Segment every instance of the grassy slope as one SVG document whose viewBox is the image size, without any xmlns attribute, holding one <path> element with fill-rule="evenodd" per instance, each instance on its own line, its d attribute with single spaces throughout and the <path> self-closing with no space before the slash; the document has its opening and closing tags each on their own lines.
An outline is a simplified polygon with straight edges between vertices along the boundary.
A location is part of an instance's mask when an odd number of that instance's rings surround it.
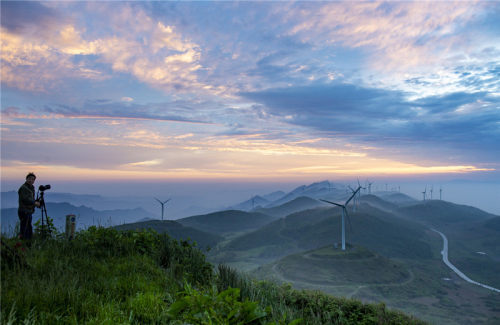
<svg viewBox="0 0 500 325">
<path fill-rule="evenodd" d="M 383 304 L 367 305 L 355 300 L 337 298 L 316 292 L 292 290 L 289 286 L 281 287 L 269 282 L 258 282 L 243 277 L 231 270 L 220 268 L 218 275 L 214 274 L 211 266 L 205 262 L 203 254 L 189 246 L 172 240 L 167 236 L 160 236 L 150 232 L 119 232 L 113 229 L 93 228 L 79 234 L 74 241 L 68 242 L 61 240 L 35 241 L 30 248 L 14 246 L 16 239 L 2 239 L 18 253 L 10 255 L 10 249 L 2 248 L 2 282 L 0 322 L 8 324 L 19 323 L 65 324 L 70 323 L 104 324 L 187 323 L 222 323 L 214 320 L 223 317 L 235 319 L 256 309 L 261 317 L 255 321 L 244 321 L 240 324 L 267 324 L 278 321 L 282 324 L 301 318 L 304 324 L 357 324 L 361 323 L 386 324 L 422 324 L 424 323 L 401 313 L 387 310 Z M 241 299 L 235 291 L 223 291 L 230 286 L 241 288 Z M 251 299 L 257 304 L 229 299 L 232 293 L 236 293 L 235 300 Z M 201 309 L 212 313 L 197 313 Z"/>
<path fill-rule="evenodd" d="M 425 230 L 429 226 L 442 227 L 449 240 L 450 248 L 450 260 L 473 279 L 498 287 L 500 219 L 475 208 L 438 201 L 421 202 L 402 208 L 376 200 L 364 200 L 387 212 L 365 205 L 355 214 L 351 213 L 354 234 L 347 225 L 347 242 L 364 246 L 393 259 L 397 263 L 403 263 L 414 275 L 414 280 L 403 286 L 371 286 L 361 287 L 355 280 L 348 286 L 328 286 L 326 281 L 317 288 L 338 295 L 350 295 L 371 301 L 386 301 L 389 305 L 420 316 L 437 323 L 463 324 L 472 323 L 493 323 L 500 319 L 498 306 L 500 298 L 478 287 L 467 285 L 446 267 L 441 260 L 442 241 L 436 234 Z M 340 210 L 327 215 L 322 208 L 296 213 L 256 231 L 242 236 L 228 243 L 224 249 L 231 252 L 236 266 L 243 260 L 254 262 L 253 267 L 272 260 L 255 257 L 281 256 L 335 242 L 340 242 Z M 259 273 L 276 273 L 276 268 L 289 276 L 286 281 L 291 281 L 299 288 L 315 288 L 315 281 L 302 282 L 296 281 L 308 277 L 312 279 L 320 277 L 321 271 L 313 267 L 317 272 L 309 273 L 300 270 L 300 266 L 310 267 L 310 261 L 301 260 L 297 254 L 265 267 Z M 293 260 L 300 261 L 298 269 L 292 270 Z M 481 256 L 477 251 L 487 252 Z M 442 278 L 452 278 L 448 282 Z"/>
<path fill-rule="evenodd" d="M 237 210 L 229 210 L 225 211 L 221 211 L 204 215 L 193 216 L 176 220 L 178 222 L 182 224 L 202 231 L 209 232 L 220 235 L 225 235 L 259 228 L 272 221 L 274 219 L 269 216 L 261 213 L 246 212 Z"/>
<path fill-rule="evenodd" d="M 237 237 L 213 254 L 222 254 L 229 251 L 240 252 L 252 250 L 259 253 L 258 257 L 272 257 L 276 258 L 302 250 L 312 249 L 335 243 L 340 243 L 341 239 L 340 226 L 340 208 L 317 208 L 292 214 L 283 219 L 278 220 L 256 231 Z M 352 229 L 346 224 L 347 242 L 362 245 L 389 257 L 402 257 L 431 258 L 430 246 L 425 242 L 426 234 L 423 227 L 413 222 L 399 218 L 388 212 L 384 212 L 365 204 L 360 206 L 356 213 L 350 213 Z"/>
<path fill-rule="evenodd" d="M 188 240 L 191 242 L 196 242 L 197 246 L 204 250 L 207 247 L 213 247 L 218 243 L 223 240 L 223 237 L 215 234 L 205 232 L 189 227 L 184 226 L 176 221 L 166 220 L 162 221 L 158 220 L 151 220 L 153 221 L 148 221 L 126 224 L 113 227 L 118 230 L 132 230 L 151 229 L 159 233 L 166 233 L 175 239 L 180 240 Z"/>
<path fill-rule="evenodd" d="M 275 218 L 282 218 L 293 213 L 305 210 L 314 208 L 323 204 L 319 201 L 308 197 L 301 196 L 291 201 L 275 207 L 269 208 L 265 208 L 257 209 L 256 212 L 260 212 Z"/>
<path fill-rule="evenodd" d="M 439 238 L 436 237 L 432 245 L 436 253 L 434 258 L 423 263 L 409 259 L 388 259 L 371 252 L 361 247 L 351 247 L 345 252 L 329 247 L 288 256 L 258 269 L 253 274 L 260 277 L 290 283 L 296 288 L 315 288 L 337 296 L 354 297 L 363 301 L 375 303 L 384 302 L 391 308 L 396 308 L 436 324 L 493 324 L 500 320 L 498 305 L 500 297 L 472 285 L 466 285 L 443 265 L 438 256 Z M 442 280 L 451 277 L 450 281 Z"/>
<path fill-rule="evenodd" d="M 500 217 L 492 215 L 474 207 L 454 204 L 449 202 L 434 200 L 430 200 L 399 209 L 401 215 L 437 229 L 447 236 L 449 243 L 449 258 L 452 263 L 472 279 L 495 287 L 500 288 L 500 249 Z M 487 254 L 477 254 L 482 251 Z"/>
</svg>

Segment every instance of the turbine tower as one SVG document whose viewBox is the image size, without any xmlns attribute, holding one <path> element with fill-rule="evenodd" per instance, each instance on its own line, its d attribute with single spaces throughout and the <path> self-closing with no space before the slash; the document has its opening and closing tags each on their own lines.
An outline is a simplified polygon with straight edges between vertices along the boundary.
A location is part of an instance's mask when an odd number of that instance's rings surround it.
<svg viewBox="0 0 500 325">
<path fill-rule="evenodd" d="M 426 198 L 426 186 L 425 189 L 422 193 L 423 195 L 423 199 L 425 202 Z"/>
<path fill-rule="evenodd" d="M 374 183 L 370 182 L 368 184 L 368 193 L 371 194 L 371 185 Z"/>
<path fill-rule="evenodd" d="M 439 190 L 440 196 L 440 200 L 442 200 L 442 190 L 441 186 Z"/>
<path fill-rule="evenodd" d="M 347 206 L 351 200 L 355 197 L 357 193 L 361 188 L 360 186 L 359 186 L 348 199 L 343 205 L 329 201 L 321 199 L 320 200 L 324 202 L 338 206 L 342 208 L 342 215 L 341 224 L 342 230 L 341 228 L 342 234 L 342 250 L 346 251 L 345 250 L 345 217 L 349 218 L 347 211 Z"/>
<path fill-rule="evenodd" d="M 156 200 L 161 204 L 162 218 L 161 220 L 163 221 L 164 217 L 164 205 L 171 200 L 170 199 L 170 198 L 162 202 L 162 201 L 155 197 Z"/>
<path fill-rule="evenodd" d="M 431 186 L 430 193 L 430 197 L 432 201 L 433 198 L 433 186 Z"/>
</svg>

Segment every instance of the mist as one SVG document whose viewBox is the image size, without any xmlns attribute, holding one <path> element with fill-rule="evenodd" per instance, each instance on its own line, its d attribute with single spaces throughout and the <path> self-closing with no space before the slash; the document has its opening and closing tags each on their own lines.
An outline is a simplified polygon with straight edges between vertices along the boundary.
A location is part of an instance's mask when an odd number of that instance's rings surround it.
<svg viewBox="0 0 500 325">
<path fill-rule="evenodd" d="M 222 210 L 247 200 L 256 195 L 264 195 L 277 191 L 289 192 L 301 185 L 308 185 L 322 180 L 284 182 L 212 181 L 190 181 L 178 182 L 158 181 L 154 182 L 128 181 L 90 181 L 86 182 L 78 181 L 52 181 L 39 178 L 35 184 L 36 188 L 40 185 L 51 184 L 52 188 L 46 192 L 46 201 L 51 202 L 51 193 L 65 193 L 98 195 L 111 198 L 129 198 L 127 206 L 106 206 L 110 209 L 141 207 L 160 217 L 160 207 L 154 198 L 162 200 L 171 199 L 166 208 L 167 219 L 176 219 L 188 216 L 192 213 L 206 213 Z M 433 188 L 432 199 L 439 199 L 439 189 L 442 189 L 442 199 L 453 203 L 473 206 L 490 213 L 500 215 L 500 181 L 483 181 L 461 180 L 434 181 L 429 179 L 409 180 L 380 179 L 373 181 L 372 188 L 373 193 L 381 191 L 400 191 L 418 200 L 423 200 L 422 192 L 427 188 L 426 198 L 431 199 L 430 189 Z M 16 191 L 23 182 L 3 181 L 1 191 Z M 347 181 L 328 180 L 333 183 L 349 185 L 357 184 L 357 180 Z"/>
</svg>

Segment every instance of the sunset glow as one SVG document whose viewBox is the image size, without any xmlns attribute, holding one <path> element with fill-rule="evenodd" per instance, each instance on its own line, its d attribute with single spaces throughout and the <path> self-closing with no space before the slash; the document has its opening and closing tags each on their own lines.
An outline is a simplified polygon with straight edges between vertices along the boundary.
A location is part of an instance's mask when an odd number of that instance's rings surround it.
<svg viewBox="0 0 500 325">
<path fill-rule="evenodd" d="M 2 180 L 22 179 L 29 170 L 56 180 L 137 180 L 170 179 L 309 180 L 379 176 L 466 175 L 485 174 L 497 179 L 500 166 L 500 47 L 499 22 L 500 5 L 496 2 L 247 2 L 30 2 L 2 1 L 1 38 L 1 150 Z"/>
</svg>

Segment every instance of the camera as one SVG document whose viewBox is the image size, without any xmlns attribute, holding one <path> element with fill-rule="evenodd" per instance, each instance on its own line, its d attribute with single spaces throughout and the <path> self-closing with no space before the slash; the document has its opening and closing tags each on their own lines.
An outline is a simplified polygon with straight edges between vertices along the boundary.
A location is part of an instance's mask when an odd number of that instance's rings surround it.
<svg viewBox="0 0 500 325">
<path fill-rule="evenodd" d="M 40 191 L 42 192 L 51 188 L 51 185 L 47 184 L 49 185 L 40 185 L 39 187 L 39 191 Z"/>
</svg>

